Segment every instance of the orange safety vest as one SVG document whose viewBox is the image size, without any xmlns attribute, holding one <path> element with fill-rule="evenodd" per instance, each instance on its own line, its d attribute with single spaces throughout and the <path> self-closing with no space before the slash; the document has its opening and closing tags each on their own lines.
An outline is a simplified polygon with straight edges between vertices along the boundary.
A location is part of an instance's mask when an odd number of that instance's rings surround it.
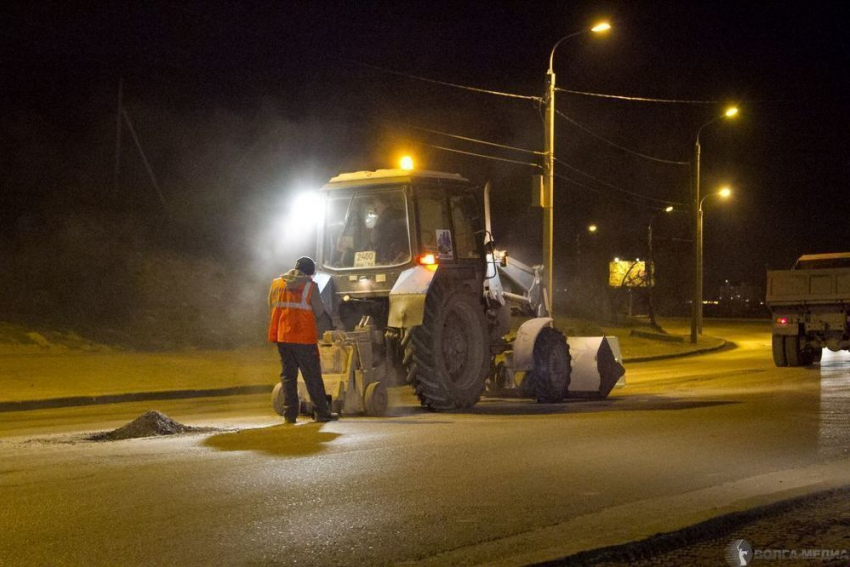
<svg viewBox="0 0 850 567">
<path fill-rule="evenodd" d="M 270 293 L 270 305 L 272 309 L 268 333 L 268 341 L 275 342 L 305 344 L 316 344 L 318 340 L 316 323 L 311 304 L 311 299 L 314 286 L 312 281 L 307 281 L 304 285 L 290 288 L 282 276 L 273 281 Z"/>
</svg>

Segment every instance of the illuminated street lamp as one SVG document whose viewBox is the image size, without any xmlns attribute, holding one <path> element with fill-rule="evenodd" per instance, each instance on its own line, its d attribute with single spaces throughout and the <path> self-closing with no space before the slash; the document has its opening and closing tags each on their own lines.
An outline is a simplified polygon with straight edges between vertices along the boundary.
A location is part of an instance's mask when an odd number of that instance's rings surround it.
<svg viewBox="0 0 850 567">
<path fill-rule="evenodd" d="M 543 262 L 546 274 L 546 288 L 550 294 L 549 307 L 549 316 L 553 315 L 554 308 L 551 294 L 553 289 L 553 247 L 554 225 L 554 162 L 555 150 L 554 146 L 555 132 L 555 74 L 553 70 L 553 62 L 556 49 L 563 41 L 589 32 L 594 33 L 605 33 L 611 29 L 611 24 L 602 21 L 591 28 L 569 34 L 556 41 L 550 53 L 547 80 L 546 114 L 545 123 L 545 147 L 544 172 L 543 179 L 544 185 L 543 198 L 541 203 L 543 210 Z"/>
<path fill-rule="evenodd" d="M 734 106 L 730 106 L 720 115 L 716 116 L 701 126 L 697 132 L 694 157 L 693 200 L 693 209 L 695 228 L 695 275 L 690 338 L 691 343 L 696 343 L 698 336 L 702 329 L 702 240 L 701 220 L 700 213 L 701 208 L 700 191 L 700 169 L 701 153 L 700 136 L 704 128 L 722 119 L 732 119 L 738 115 L 739 109 Z"/>
<path fill-rule="evenodd" d="M 719 197 L 726 200 L 731 194 L 731 190 L 727 185 L 716 192 L 705 195 L 699 202 L 697 210 L 696 261 L 696 289 L 695 298 L 696 304 L 694 322 L 692 322 L 692 342 L 696 342 L 694 328 L 698 334 L 702 332 L 702 327 L 703 305 L 702 306 L 703 295 L 703 204 L 705 200 L 711 197 Z"/>
</svg>

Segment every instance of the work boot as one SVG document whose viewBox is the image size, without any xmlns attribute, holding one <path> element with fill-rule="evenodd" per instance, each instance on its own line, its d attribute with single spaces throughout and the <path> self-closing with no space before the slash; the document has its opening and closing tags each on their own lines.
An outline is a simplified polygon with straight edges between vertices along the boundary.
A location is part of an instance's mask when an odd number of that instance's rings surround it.
<svg viewBox="0 0 850 567">
<path fill-rule="evenodd" d="M 339 414 L 331 412 L 330 413 L 315 416 L 315 421 L 321 423 L 335 421 L 339 419 Z"/>
</svg>

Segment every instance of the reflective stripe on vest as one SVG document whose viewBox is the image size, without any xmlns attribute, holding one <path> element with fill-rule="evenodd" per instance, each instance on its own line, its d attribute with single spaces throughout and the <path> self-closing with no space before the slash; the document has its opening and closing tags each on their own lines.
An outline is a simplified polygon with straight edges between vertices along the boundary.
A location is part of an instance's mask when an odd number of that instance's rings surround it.
<svg viewBox="0 0 850 567">
<path fill-rule="evenodd" d="M 302 290 L 302 298 L 300 302 L 286 302 L 276 301 L 272 303 L 272 308 L 286 308 L 312 311 L 312 306 L 308 303 L 309 295 L 313 282 L 309 280 L 304 286 Z"/>
<path fill-rule="evenodd" d="M 314 344 L 318 341 L 316 324 L 311 303 L 311 297 L 313 289 L 313 281 L 307 280 L 299 289 L 295 284 L 291 285 L 282 278 L 278 278 L 274 281 L 270 295 L 271 314 L 268 335 L 268 340 L 272 342 L 303 344 Z"/>
</svg>

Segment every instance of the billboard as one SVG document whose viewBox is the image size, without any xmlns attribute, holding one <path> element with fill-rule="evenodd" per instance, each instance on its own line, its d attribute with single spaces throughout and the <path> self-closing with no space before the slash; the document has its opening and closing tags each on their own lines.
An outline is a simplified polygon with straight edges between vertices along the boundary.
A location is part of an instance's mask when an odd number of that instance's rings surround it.
<svg viewBox="0 0 850 567">
<path fill-rule="evenodd" d="M 617 260 L 609 263 L 609 286 L 617 288 L 622 287 L 630 288 L 637 287 L 649 287 L 654 285 L 654 277 L 652 282 L 648 282 L 648 276 L 646 270 L 646 261 Z M 651 266 L 654 275 L 654 265 Z"/>
</svg>

